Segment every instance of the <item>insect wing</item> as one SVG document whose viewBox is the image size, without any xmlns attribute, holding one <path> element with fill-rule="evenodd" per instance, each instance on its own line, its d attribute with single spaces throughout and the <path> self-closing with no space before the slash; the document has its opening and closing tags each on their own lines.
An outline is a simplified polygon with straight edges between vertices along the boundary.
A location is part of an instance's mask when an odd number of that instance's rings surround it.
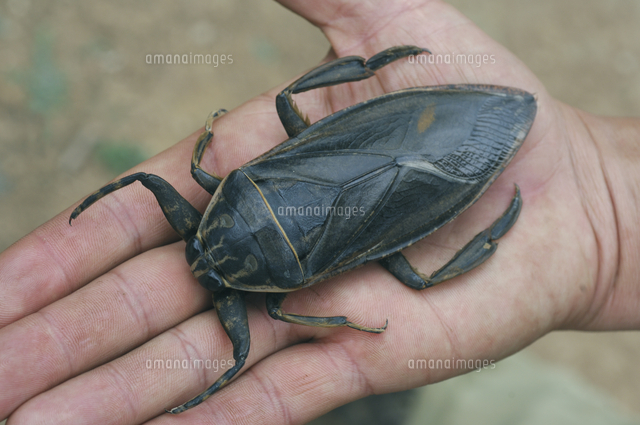
<svg viewBox="0 0 640 425">
<path fill-rule="evenodd" d="M 466 85 L 407 89 L 379 97 L 342 110 L 316 123 L 300 134 L 241 168 L 261 189 L 296 249 L 309 283 L 397 251 L 426 236 L 457 216 L 480 196 L 514 156 L 527 134 L 535 116 L 536 104 L 533 96 L 523 91 L 493 86 L 472 86 Z"/>
</svg>

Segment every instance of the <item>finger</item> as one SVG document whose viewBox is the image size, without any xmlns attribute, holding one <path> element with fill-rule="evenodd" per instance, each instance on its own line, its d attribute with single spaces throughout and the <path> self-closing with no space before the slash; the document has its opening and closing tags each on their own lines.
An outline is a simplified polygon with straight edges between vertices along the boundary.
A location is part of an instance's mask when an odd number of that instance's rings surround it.
<svg viewBox="0 0 640 425">
<path fill-rule="evenodd" d="M 397 391 L 441 380 L 463 372 L 467 369 L 414 370 L 409 367 L 409 359 L 450 359 L 454 356 L 465 359 L 483 358 L 497 351 L 500 344 L 507 340 L 515 345 L 524 344 L 523 340 L 506 332 L 497 335 L 478 318 L 460 314 L 461 307 L 466 307 L 475 294 L 451 286 L 430 288 L 430 296 L 405 287 L 376 267 L 367 267 L 314 287 L 321 296 L 311 291 L 303 291 L 287 309 L 298 312 L 305 306 L 304 313 L 316 314 L 322 304 L 331 306 L 331 310 L 325 314 L 340 312 L 347 314 L 351 320 L 368 322 L 384 311 L 389 319 L 389 328 L 381 334 L 371 334 L 348 329 L 332 329 L 308 342 L 284 348 L 256 363 L 234 382 L 199 406 L 175 417 L 161 416 L 149 422 L 153 424 L 174 423 L 225 424 L 294 424 L 305 423 L 341 405 L 370 394 Z M 475 340 L 479 334 L 485 336 L 479 343 L 465 347 L 459 344 L 466 340 Z M 486 315 L 486 304 L 475 311 Z M 501 323 L 504 318 L 495 316 L 496 323 Z M 252 341 L 260 341 L 262 335 L 256 335 Z M 446 326 L 442 326 L 442 319 L 450 321 Z M 422 295 L 431 299 L 427 304 Z M 451 333 L 460 334 L 452 338 Z M 514 308 L 511 313 L 519 314 Z"/>
<path fill-rule="evenodd" d="M 325 34 L 341 57 L 340 51 L 362 45 L 380 48 L 375 44 L 380 43 L 412 44 L 408 40 L 423 41 L 426 36 L 447 30 L 452 27 L 464 27 L 472 23 L 467 18 L 452 7 L 439 0 L 421 1 L 389 2 L 354 1 L 334 0 L 320 3 L 307 0 L 279 0 L 281 4 L 320 28 Z"/>
<path fill-rule="evenodd" d="M 0 299 L 0 327 L 5 326 L 63 297 L 117 265 L 141 252 L 178 239 L 177 235 L 167 222 L 153 194 L 141 185 L 135 184 L 107 196 L 89 208 L 69 226 L 68 222 L 72 207 L 52 219 L 0 254 L 0 284 L 3 288 L 3 295 Z M 277 119 L 273 98 L 258 97 L 213 123 L 214 141 L 203 162 L 204 168 L 222 176 L 285 139 L 286 134 Z M 179 193 L 202 212 L 212 197 L 196 184 L 190 174 L 190 159 L 199 130 L 173 147 L 127 172 L 127 174 L 139 171 L 160 175 L 176 188 Z M 253 124 L 247 127 L 247 121 Z"/>
<path fill-rule="evenodd" d="M 72 424 L 74 419 L 81 423 L 93 422 L 108 423 L 138 423 L 182 402 L 202 391 L 221 375 L 224 370 L 179 368 L 146 369 L 150 361 L 153 365 L 158 360 L 171 362 L 198 359 L 221 362 L 232 358 L 231 345 L 214 312 L 210 311 L 200 315 L 155 338 L 143 346 L 108 364 L 78 376 L 28 401 L 13 414 L 11 419 L 16 423 L 37 423 L 43 418 L 47 418 L 47 423 L 55 423 L 59 419 Z M 282 348 L 298 341 L 335 332 L 335 329 L 318 329 L 292 325 L 274 321 L 266 314 L 262 305 L 264 299 L 260 297 L 260 307 L 250 304 L 249 315 L 252 337 L 252 348 L 247 363 L 241 374 L 257 361 Z M 329 314 L 347 313 L 357 320 L 365 320 L 363 304 L 348 302 L 352 307 L 345 310 L 324 312 Z M 353 295 L 359 293 L 357 285 L 370 278 L 371 271 L 363 269 L 364 277 L 348 290 Z M 314 291 L 308 291 L 311 296 L 311 302 L 317 305 L 322 296 L 315 298 Z M 340 287 L 341 279 L 327 287 Z M 73 411 L 72 418 L 66 416 Z M 297 300 L 291 307 L 297 307 Z"/>
<path fill-rule="evenodd" d="M 300 424 L 305 423 L 341 405 L 370 394 L 372 390 L 354 360 L 342 344 L 313 342 L 297 345 L 281 351 L 265 359 L 245 372 L 238 380 L 203 404 L 175 417 L 166 415 L 160 416 L 149 422 L 155 425 L 175 423 L 186 424 L 265 424 Z M 379 339 L 381 335 L 368 334 L 354 338 Z"/>
<path fill-rule="evenodd" d="M 227 369 L 233 364 L 232 347 L 216 316 L 215 311 L 211 310 L 194 317 L 155 338 L 144 345 L 109 363 L 74 378 L 26 402 L 10 418 L 17 423 L 63 423 L 67 425 L 92 423 L 111 424 L 133 424 L 142 422 L 163 413 L 165 408 L 173 407 L 184 402 L 210 385 Z M 284 324 L 274 325 L 264 312 L 252 306 L 248 309 L 251 331 L 259 337 L 253 339 L 252 349 L 247 361 L 248 365 L 289 343 L 292 336 L 281 332 Z"/>
<path fill-rule="evenodd" d="M 105 198 L 84 213 L 70 227 L 68 222 L 71 208 L 44 224 L 9 248 L 0 255 L 0 285 L 3 289 L 3 295 L 0 299 L 0 328 L 61 298 L 115 266 L 138 253 L 173 240 L 177 240 L 177 236 L 168 225 L 153 195 L 140 185 L 135 185 Z M 189 160 L 196 135 L 195 133 L 169 150 L 138 166 L 134 169 L 164 175 L 182 195 L 192 200 L 201 208 L 206 203 L 204 193 L 191 179 L 189 173 Z"/>
<path fill-rule="evenodd" d="M 30 398 L 58 384 L 91 368 L 117 357 L 211 305 L 209 293 L 195 281 L 184 258 L 184 243 L 179 243 L 149 251 L 125 263 L 78 291 L 30 316 L 0 330 L 0 344 L 3 348 L 3 360 L 0 364 L 0 380 L 3 384 L 0 393 L 0 417 L 5 417 L 18 406 Z"/>
<path fill-rule="evenodd" d="M 377 72 L 387 92 L 406 86 L 409 81 L 417 85 L 430 85 L 471 83 L 495 84 L 519 87 L 534 93 L 545 94 L 545 88 L 522 63 L 505 48 L 494 41 L 471 21 L 450 5 L 440 0 L 396 2 L 345 1 L 337 0 L 321 3 L 305 0 L 280 0 L 281 4 L 310 21 L 324 32 L 338 56 L 357 55 L 369 57 L 389 47 L 396 45 L 411 44 L 429 48 L 433 53 L 430 61 L 423 57 L 423 62 L 399 73 L 395 71 L 391 74 L 385 68 Z M 478 66 L 475 59 L 480 55 L 482 66 Z"/>
</svg>

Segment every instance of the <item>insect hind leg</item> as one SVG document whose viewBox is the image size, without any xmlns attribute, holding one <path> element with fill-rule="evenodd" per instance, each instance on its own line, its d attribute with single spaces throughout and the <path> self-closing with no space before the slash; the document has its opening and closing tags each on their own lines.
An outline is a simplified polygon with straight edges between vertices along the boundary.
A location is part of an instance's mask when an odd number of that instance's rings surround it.
<svg viewBox="0 0 640 425">
<path fill-rule="evenodd" d="M 374 333 L 381 333 L 387 328 L 387 322 L 382 328 L 375 328 L 359 325 L 351 322 L 344 316 L 319 317 L 313 316 L 305 316 L 294 314 L 286 313 L 282 311 L 281 306 L 287 294 L 285 293 L 266 293 L 266 301 L 268 314 L 274 319 L 296 324 L 315 327 L 339 327 L 344 326 L 363 331 Z"/>
<path fill-rule="evenodd" d="M 497 249 L 496 240 L 503 236 L 513 225 L 518 218 L 522 205 L 522 201 L 519 189 L 516 184 L 516 192 L 509 207 L 491 226 L 478 234 L 466 245 L 460 250 L 455 255 L 448 263 L 428 277 L 417 270 L 411 265 L 400 251 L 378 262 L 403 283 L 412 288 L 420 290 L 430 287 L 464 273 L 478 266 L 488 259 Z"/>
<path fill-rule="evenodd" d="M 350 82 L 362 80 L 373 76 L 375 71 L 388 64 L 401 58 L 426 52 L 431 53 L 426 49 L 414 46 L 394 46 L 375 55 L 368 60 L 358 56 L 351 56 L 339 58 L 324 64 L 307 73 L 283 90 L 276 98 L 276 108 L 281 121 L 289 137 L 293 137 L 303 131 L 310 125 L 309 121 L 296 106 L 290 95 L 314 89 Z"/>
</svg>

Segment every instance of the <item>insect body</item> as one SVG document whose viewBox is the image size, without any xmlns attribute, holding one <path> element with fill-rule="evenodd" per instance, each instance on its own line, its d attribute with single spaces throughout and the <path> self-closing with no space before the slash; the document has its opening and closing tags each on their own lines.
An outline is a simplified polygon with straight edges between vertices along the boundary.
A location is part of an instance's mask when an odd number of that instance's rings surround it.
<svg viewBox="0 0 640 425">
<path fill-rule="evenodd" d="M 479 234 L 440 269 L 429 277 L 414 269 L 400 251 L 446 224 L 475 202 L 510 162 L 528 133 L 536 113 L 535 97 L 519 89 L 482 85 L 459 85 L 412 88 L 390 93 L 350 107 L 309 125 L 296 108 L 290 95 L 316 88 L 369 78 L 378 69 L 395 60 L 426 51 L 415 46 L 398 46 L 386 50 L 367 60 L 354 56 L 337 59 L 307 73 L 276 96 L 276 108 L 290 139 L 222 178 L 205 172 L 199 164 L 206 147 L 213 137 L 211 122 L 223 110 L 211 115 L 194 149 L 191 172 L 196 181 L 214 196 L 203 216 L 160 177 L 137 172 L 96 191 L 73 211 L 71 220 L 104 195 L 138 180 L 153 192 L 173 228 L 187 241 L 186 257 L 197 280 L 213 293 L 214 304 L 223 326 L 233 344 L 235 364 L 202 394 L 168 412 L 178 413 L 195 406 L 222 387 L 241 369 L 249 352 L 250 338 L 243 292 L 250 291 L 266 292 L 267 311 L 273 318 L 302 325 L 330 327 L 344 326 L 375 333 L 385 330 L 352 323 L 345 316 L 313 317 L 283 313 L 281 306 L 287 292 L 301 289 L 370 261 L 377 261 L 405 284 L 416 289 L 424 289 L 465 272 L 484 262 L 496 250 L 496 241 L 516 222 L 522 203 L 518 189 L 508 209 L 487 229 Z"/>
</svg>

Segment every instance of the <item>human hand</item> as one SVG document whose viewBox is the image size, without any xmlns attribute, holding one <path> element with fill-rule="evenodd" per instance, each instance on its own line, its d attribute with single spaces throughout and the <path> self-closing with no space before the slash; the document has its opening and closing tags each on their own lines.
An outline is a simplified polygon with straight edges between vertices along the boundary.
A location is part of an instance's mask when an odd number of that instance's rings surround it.
<svg viewBox="0 0 640 425">
<path fill-rule="evenodd" d="M 633 279 L 637 257 L 637 175 L 633 175 L 634 152 L 624 143 L 638 135 L 638 122 L 597 118 L 555 102 L 522 64 L 447 5 L 434 1 L 414 6 L 336 3 L 286 2 L 288 6 L 319 26 L 332 43 L 332 57 L 356 54 L 367 58 L 392 45 L 412 44 L 429 48 L 433 53 L 466 52 L 495 55 L 497 63 L 480 66 L 418 65 L 401 61 L 379 71 L 373 79 L 301 94 L 295 99 L 312 122 L 346 106 L 404 87 L 457 83 L 482 83 L 512 86 L 537 94 L 539 109 L 534 126 L 516 158 L 483 198 L 454 222 L 405 252 L 414 265 L 426 274 L 437 268 L 507 207 L 515 182 L 521 186 L 524 207 L 518 223 L 501 241 L 497 253 L 481 267 L 442 285 L 419 292 L 407 288 L 375 263 L 289 296 L 285 304 L 287 311 L 312 315 L 345 315 L 355 322 L 377 326 L 389 319 L 389 327 L 381 336 L 346 329 L 309 328 L 274 321 L 266 315 L 261 295 L 248 296 L 252 347 L 247 363 L 237 380 L 197 408 L 176 416 L 162 415 L 156 421 L 279 423 L 302 423 L 348 401 L 371 394 L 405 389 L 446 379 L 465 370 L 417 370 L 407 367 L 410 359 L 501 359 L 555 328 L 604 329 L 637 328 L 638 292 Z M 0 258 L 2 288 L 0 344 L 3 348 L 1 410 L 4 417 L 26 401 L 10 419 L 19 422 L 138 423 L 146 420 L 200 392 L 222 374 L 221 370 L 146 369 L 148 359 L 231 359 L 231 346 L 210 306 L 210 296 L 194 279 L 184 258 L 184 245 L 169 227 L 152 195 L 142 187 L 132 186 L 100 201 L 69 228 L 69 209 L 5 251 Z M 214 124 L 215 138 L 202 166 L 222 176 L 287 138 L 275 113 L 274 98 L 284 85 L 237 108 Z M 202 211 L 211 198 L 190 179 L 188 165 L 197 132 L 171 149 L 135 168 L 165 177 L 186 198 Z"/>
</svg>

